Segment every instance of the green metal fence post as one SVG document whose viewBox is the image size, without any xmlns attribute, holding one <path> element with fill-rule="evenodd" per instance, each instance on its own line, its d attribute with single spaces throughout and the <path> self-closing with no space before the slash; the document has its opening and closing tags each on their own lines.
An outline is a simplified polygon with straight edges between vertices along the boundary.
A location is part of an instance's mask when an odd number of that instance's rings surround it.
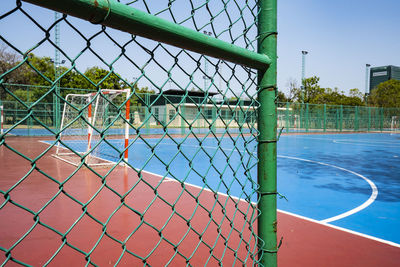
<svg viewBox="0 0 400 267">
<path fill-rule="evenodd" d="M 302 129 L 306 128 L 304 126 L 304 103 L 300 103 L 299 106 L 300 104 L 300 122 L 299 124 L 301 129 Z"/>
<path fill-rule="evenodd" d="M 244 116 L 245 118 L 244 109 L 244 105 L 243 100 L 239 99 L 238 102 L 239 100 L 238 104 L 239 102 L 239 107 L 238 111 L 234 111 L 239 113 L 238 120 L 238 125 L 240 129 L 243 126 L 244 122 Z"/>
<path fill-rule="evenodd" d="M 324 115 L 323 122 L 323 131 L 326 132 L 327 127 L 326 123 L 327 125 L 327 116 L 326 111 L 327 113 L 326 108 L 326 104 L 324 104 L 323 109 L 323 117 Z"/>
<path fill-rule="evenodd" d="M 341 133 L 343 129 L 343 105 L 340 105 L 340 122 L 339 122 L 340 124 L 339 127 Z"/>
<path fill-rule="evenodd" d="M 355 106 L 355 116 L 354 127 L 354 131 L 358 131 L 358 122 L 359 124 L 358 117 L 358 106 Z"/>
<path fill-rule="evenodd" d="M 367 107 L 368 113 L 368 133 L 370 131 L 371 127 L 371 107 Z"/>
<path fill-rule="evenodd" d="M 185 119 L 187 120 L 188 119 L 185 114 L 185 103 L 184 103 L 180 105 L 180 117 L 181 115 L 180 119 L 181 125 L 180 124 L 181 131 L 181 135 L 184 135 L 185 133 L 186 124 Z"/>
<path fill-rule="evenodd" d="M 14 104 L 14 119 L 12 123 L 13 124 L 15 124 L 17 122 L 18 118 L 18 105 L 17 107 L 18 102 L 15 101 Z"/>
<path fill-rule="evenodd" d="M 146 124 L 145 122 L 146 133 L 150 134 L 150 116 L 151 112 L 149 111 L 150 105 L 150 94 L 146 93 L 145 96 L 145 106 L 146 104 L 145 111 L 145 116 Z"/>
<path fill-rule="evenodd" d="M 379 108 L 380 112 L 380 129 L 381 133 L 383 131 L 383 127 L 384 123 L 383 122 L 384 118 L 383 113 L 383 108 L 381 108 L 383 107 Z"/>
<path fill-rule="evenodd" d="M 258 41 L 258 52 L 262 54 L 267 54 L 271 59 L 271 64 L 267 70 L 259 70 L 258 75 L 258 99 L 260 103 L 258 121 L 258 128 L 259 132 L 258 141 L 258 155 L 259 159 L 258 168 L 259 197 L 258 210 L 259 208 L 258 227 L 258 234 L 260 238 L 258 242 L 259 250 L 259 257 L 260 265 L 272 267 L 277 266 L 277 207 L 276 203 L 277 183 L 277 152 L 276 148 L 277 130 L 277 111 L 275 101 L 276 93 L 277 65 L 277 0 L 259 0 L 258 30 L 259 34 Z"/>
<path fill-rule="evenodd" d="M 215 105 L 213 105 L 212 110 L 212 120 L 211 131 L 215 133 L 216 133 L 217 116 L 217 109 Z"/>
<path fill-rule="evenodd" d="M 27 126 L 27 131 L 29 137 L 30 135 L 30 130 L 32 127 L 32 118 L 31 116 L 26 120 Z M 30 101 L 30 95 L 29 88 L 30 88 L 28 85 L 27 90 L 27 98 L 26 103 L 29 105 L 33 104 Z"/>
<path fill-rule="evenodd" d="M 335 130 L 336 132 L 339 128 L 339 120 L 340 118 L 339 109 L 336 108 L 336 121 Z"/>
<path fill-rule="evenodd" d="M 309 103 L 306 103 L 306 109 L 305 120 L 305 124 L 306 132 L 310 131 L 309 130 Z"/>
<path fill-rule="evenodd" d="M 290 106 L 289 102 L 286 102 L 286 130 L 287 134 L 289 132 L 290 124 L 289 116 L 290 116 L 289 110 Z"/>
</svg>

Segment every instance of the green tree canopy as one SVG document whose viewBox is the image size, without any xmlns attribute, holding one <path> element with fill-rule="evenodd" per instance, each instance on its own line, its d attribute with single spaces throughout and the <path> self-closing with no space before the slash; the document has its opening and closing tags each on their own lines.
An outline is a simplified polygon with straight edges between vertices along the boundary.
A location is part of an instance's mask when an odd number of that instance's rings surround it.
<svg viewBox="0 0 400 267">
<path fill-rule="evenodd" d="M 0 44 L 0 74 L 3 82 L 20 85 L 29 85 L 27 86 L 18 86 L 14 87 L 8 92 L 0 87 L 0 99 L 15 101 L 16 97 L 22 101 L 35 101 L 44 95 L 49 92 L 49 88 L 53 83 L 55 79 L 55 66 L 53 60 L 49 57 L 39 57 L 31 53 L 25 58 L 13 52 L 8 51 L 5 46 Z M 109 89 L 120 89 L 127 88 L 128 84 L 122 79 L 118 73 L 103 69 L 97 66 L 90 67 L 82 73 L 74 68 L 70 69 L 64 66 L 59 66 L 58 72 L 60 77 L 59 87 L 64 88 L 72 88 L 68 90 L 61 90 L 61 96 L 64 97 L 70 93 L 85 93 L 81 90 L 95 90 L 96 88 Z M 147 87 L 141 88 L 135 83 L 133 87 L 137 93 L 151 93 Z M 46 102 L 51 102 L 53 95 L 49 94 L 46 98 Z M 20 63 L 22 65 L 14 70 L 11 70 Z"/>
<path fill-rule="evenodd" d="M 337 88 L 332 89 L 330 88 L 322 88 L 319 84 L 320 77 L 313 76 L 315 77 L 306 78 L 303 82 L 303 88 L 298 88 L 292 87 L 294 83 L 290 83 L 290 94 L 293 94 L 292 100 L 295 102 L 301 102 L 313 104 L 322 104 L 339 105 L 343 105 L 360 106 L 364 104 L 363 99 L 363 94 L 356 88 L 349 90 L 349 97 L 342 91 Z"/>
<path fill-rule="evenodd" d="M 381 83 L 374 89 L 373 89 L 369 98 L 369 103 L 374 106 L 385 107 L 395 107 L 400 108 L 400 81 L 396 80 L 388 80 L 388 81 Z"/>
<path fill-rule="evenodd" d="M 277 102 L 287 102 L 288 100 L 288 99 L 283 92 L 279 91 L 277 93 Z"/>
</svg>

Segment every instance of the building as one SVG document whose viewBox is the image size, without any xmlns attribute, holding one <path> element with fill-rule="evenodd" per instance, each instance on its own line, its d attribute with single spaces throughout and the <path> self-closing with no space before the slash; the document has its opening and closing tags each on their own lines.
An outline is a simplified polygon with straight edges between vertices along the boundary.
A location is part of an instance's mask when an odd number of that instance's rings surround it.
<svg viewBox="0 0 400 267">
<path fill-rule="evenodd" d="M 237 99 L 219 99 L 215 97 L 218 93 L 209 92 L 205 93 L 200 91 L 186 91 L 174 89 L 170 89 L 162 92 L 162 94 L 145 95 L 139 102 L 143 110 L 134 113 L 134 124 L 143 123 L 148 123 L 150 127 L 154 127 L 166 125 L 173 128 L 207 128 L 211 127 L 222 128 L 229 128 L 248 127 L 255 124 L 256 120 L 255 107 L 257 104 L 249 100 Z M 146 107 L 150 105 L 150 112 Z"/>
<path fill-rule="evenodd" d="M 391 65 L 387 65 L 389 66 L 373 67 L 370 70 L 370 76 L 369 93 L 377 86 L 381 83 L 389 80 L 392 79 L 400 80 L 400 67 L 395 66 Z"/>
</svg>

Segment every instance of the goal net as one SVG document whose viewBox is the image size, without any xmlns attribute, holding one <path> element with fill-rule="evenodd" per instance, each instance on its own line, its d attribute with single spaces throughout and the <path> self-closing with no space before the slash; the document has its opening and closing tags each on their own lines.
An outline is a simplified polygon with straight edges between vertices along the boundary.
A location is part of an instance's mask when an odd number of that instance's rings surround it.
<svg viewBox="0 0 400 267">
<path fill-rule="evenodd" d="M 61 122 L 60 131 L 59 142 L 57 146 L 55 157 L 74 165 L 78 165 L 84 162 L 89 166 L 114 164 L 122 158 L 126 162 L 128 158 L 129 122 L 130 103 L 129 99 L 130 95 L 130 89 L 122 90 L 111 90 L 103 89 L 98 92 L 87 94 L 68 94 L 65 99 Z"/>
<path fill-rule="evenodd" d="M 392 116 L 391 125 L 391 132 L 392 134 L 396 134 L 400 133 L 400 116 Z"/>
</svg>

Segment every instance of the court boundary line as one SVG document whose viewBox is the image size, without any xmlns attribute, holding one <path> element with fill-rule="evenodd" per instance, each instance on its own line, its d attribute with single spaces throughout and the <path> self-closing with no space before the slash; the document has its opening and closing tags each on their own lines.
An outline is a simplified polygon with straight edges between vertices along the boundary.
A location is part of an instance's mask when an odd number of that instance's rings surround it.
<svg viewBox="0 0 400 267">
<path fill-rule="evenodd" d="M 345 232 L 378 242 L 395 247 L 400 248 L 400 244 L 390 241 L 369 235 L 365 234 L 352 230 L 348 229 L 324 222 L 320 221 L 300 215 L 295 214 L 290 212 L 277 209 L 278 212 L 292 216 L 301 219 L 318 224 L 331 228 Z M 174 179 L 166 176 L 162 176 L 158 174 L 147 171 L 142 170 L 142 172 L 152 175 L 160 177 L 162 179 L 167 179 L 161 183 L 167 182 L 171 182 L 182 183 Z M 258 204 L 254 202 L 248 202 L 243 199 L 233 196 L 229 196 L 225 193 L 217 192 L 217 194 L 237 200 L 252 204 L 253 205 Z M 214 192 L 207 188 L 204 188 L 197 185 L 191 184 L 186 182 L 182 182 L 187 186 L 195 188 L 204 190 L 214 194 Z"/>
<path fill-rule="evenodd" d="M 277 155 L 277 157 L 286 158 L 297 160 L 304 161 L 334 168 L 350 173 L 359 177 L 366 181 L 369 185 L 372 190 L 370 197 L 360 205 L 352 209 L 338 215 L 322 220 L 320 220 L 324 223 L 336 221 L 352 215 L 366 208 L 374 202 L 377 197 L 378 193 L 378 189 L 376 185 L 372 181 L 366 177 L 358 173 L 348 169 L 334 165 L 317 161 L 305 159 L 300 158 L 281 155 Z M 202 146 L 206 148 L 217 149 L 215 150 L 219 149 L 214 147 L 209 146 Z M 229 150 L 234 151 L 234 149 L 228 148 L 222 148 L 225 150 Z M 197 147 L 193 145 L 185 145 L 183 146 Z M 172 144 L 163 144 L 166 145 L 174 145 Z M 240 151 L 243 152 L 245 151 Z"/>
<path fill-rule="evenodd" d="M 400 248 L 400 244 L 380 238 L 369 235 L 352 230 L 342 227 L 327 223 L 322 222 L 317 220 L 300 215 L 296 214 L 287 211 L 279 210 L 278 208 L 278 212 L 298 218 L 306 221 L 314 223 L 331 228 L 345 232 L 375 241 L 388 245 L 398 248 Z"/>
<path fill-rule="evenodd" d="M 317 161 L 306 159 L 296 157 L 280 155 L 277 155 L 277 157 L 303 161 L 322 165 L 334 168 L 350 173 L 359 177 L 366 181 L 369 185 L 372 190 L 370 197 L 360 205 L 352 209 L 338 215 L 328 218 L 320 221 L 324 223 L 327 223 L 339 220 L 352 215 L 366 208 L 374 202 L 377 197 L 378 193 L 377 187 L 371 180 L 360 174 L 348 169 L 334 165 Z M 202 146 L 206 148 L 218 150 L 218 147 L 206 146 Z M 172 143 L 161 143 L 158 145 L 165 145 L 176 146 Z M 194 147 L 198 147 L 194 145 L 184 144 L 182 146 Z M 223 150 L 229 150 L 234 151 L 234 148 L 223 148 Z"/>
<path fill-rule="evenodd" d="M 106 161 L 108 163 L 102 164 L 88 164 L 91 165 L 93 167 L 99 167 L 107 165 L 114 165 L 118 163 L 110 160 L 109 160 L 96 156 L 91 156 L 93 157 L 102 160 Z M 81 164 L 76 164 L 61 157 L 55 154 L 52 154 L 53 157 L 63 161 L 67 163 L 75 166 L 79 166 Z M 52 146 L 52 144 L 47 142 L 51 142 L 51 140 L 39 140 L 39 142 L 45 144 L 49 146 Z M 58 147 L 61 148 L 65 150 L 71 150 L 67 148 L 58 144 L 57 144 L 53 146 L 56 148 Z M 124 165 L 123 161 L 117 164 L 120 165 Z M 70 153 L 67 154 L 75 155 L 77 155 L 72 152 Z M 78 152 L 81 153 L 86 153 L 84 152 Z"/>
<path fill-rule="evenodd" d="M 277 213 L 278 212 L 298 218 L 306 221 L 315 223 L 324 226 L 348 233 L 368 239 L 398 248 L 400 248 L 400 244 L 390 241 L 348 229 L 331 224 L 326 221 L 330 218 L 323 220 L 319 221 L 311 218 L 296 214 L 283 210 L 277 209 Z M 146 170 L 141 170 L 141 172 L 149 174 L 161 178 L 159 179 L 163 181 L 160 183 L 171 182 L 181 183 L 181 182 L 173 178 L 167 176 L 163 176 Z M 220 192 L 215 193 L 219 195 L 230 198 L 240 201 L 248 203 L 254 206 L 258 203 L 252 201 L 248 202 L 235 196 L 231 196 Z M 192 184 L 187 182 L 182 182 L 187 186 L 207 191 L 213 194 L 216 192 L 214 192 L 207 188 Z M 291 157 L 287 156 L 277 155 L 277 157 L 286 157 L 291 158 L 297 160 L 309 161 L 310 162 L 316 163 L 318 162 L 310 160 Z M 336 166 L 334 166 L 345 171 L 347 171 L 358 176 L 365 177 L 350 170 L 349 170 Z M 335 167 L 332 165 L 320 162 L 320 164 L 328 166 Z M 45 141 L 40 140 L 39 142 L 49 145 L 51 145 Z M 137 172 L 140 169 L 134 168 Z M 341 215 L 338 215 L 331 218 L 334 218 Z M 125 168 L 128 166 L 120 166 Z M 364 177 L 369 181 L 369 178 Z M 350 216 L 349 214 L 345 217 Z M 346 212 L 342 214 L 349 213 Z"/>
<path fill-rule="evenodd" d="M 330 142 L 337 144 L 346 145 L 370 146 L 386 147 L 391 148 L 395 148 L 400 147 L 400 144 L 394 143 L 387 141 L 365 140 L 367 139 L 358 140 L 358 142 L 354 140 L 348 139 L 341 139 L 329 138 L 313 137 L 312 135 L 306 136 L 307 135 L 303 135 L 296 137 L 298 138 L 302 138 L 310 140 L 318 140 Z M 373 144 L 370 143 L 372 142 Z"/>
<path fill-rule="evenodd" d="M 322 165 L 331 167 L 350 173 L 359 177 L 366 181 L 370 186 L 372 190 L 372 192 L 369 198 L 360 205 L 352 209 L 338 215 L 322 220 L 320 221 L 323 223 L 327 223 L 339 220 L 352 215 L 366 208 L 374 202 L 378 195 L 378 189 L 377 187 L 371 180 L 364 176 L 351 170 L 334 165 L 312 160 L 304 159 L 296 157 L 280 155 L 276 156 L 278 157 L 285 158 L 303 161 Z"/>
<path fill-rule="evenodd" d="M 397 148 L 400 147 L 400 145 L 399 145 L 395 143 L 390 144 L 389 142 L 385 143 L 381 143 L 377 142 L 374 144 L 369 144 L 366 142 L 359 142 L 359 143 L 352 141 L 354 142 L 347 142 L 347 140 L 332 140 L 332 142 L 336 144 L 349 145 L 366 146 L 383 147 L 393 148 Z"/>
<path fill-rule="evenodd" d="M 317 161 L 295 157 L 281 155 L 277 155 L 277 157 L 285 158 L 313 163 L 334 168 L 350 173 L 359 177 L 366 181 L 370 186 L 372 192 L 369 198 L 360 205 L 352 209 L 338 215 L 328 218 L 320 221 L 324 223 L 327 223 L 339 220 L 352 215 L 366 208 L 374 202 L 378 194 L 378 190 L 377 187 L 371 180 L 360 174 L 348 169 L 334 165 Z M 218 150 L 218 147 L 204 146 L 206 148 L 214 149 Z M 183 144 L 183 146 L 196 147 L 195 145 Z M 234 151 L 234 148 L 222 148 L 225 150 L 229 150 Z M 176 144 L 169 144 L 171 143 L 164 144 L 160 143 L 160 145 L 168 145 L 173 146 Z M 173 179 L 166 176 L 162 176 L 166 178 Z M 149 172 L 151 174 L 156 175 L 156 174 Z M 228 195 L 221 193 L 226 196 Z M 189 185 L 196 186 L 191 184 Z M 200 187 L 198 188 L 204 188 Z M 240 198 L 235 198 L 238 199 Z"/>
</svg>

